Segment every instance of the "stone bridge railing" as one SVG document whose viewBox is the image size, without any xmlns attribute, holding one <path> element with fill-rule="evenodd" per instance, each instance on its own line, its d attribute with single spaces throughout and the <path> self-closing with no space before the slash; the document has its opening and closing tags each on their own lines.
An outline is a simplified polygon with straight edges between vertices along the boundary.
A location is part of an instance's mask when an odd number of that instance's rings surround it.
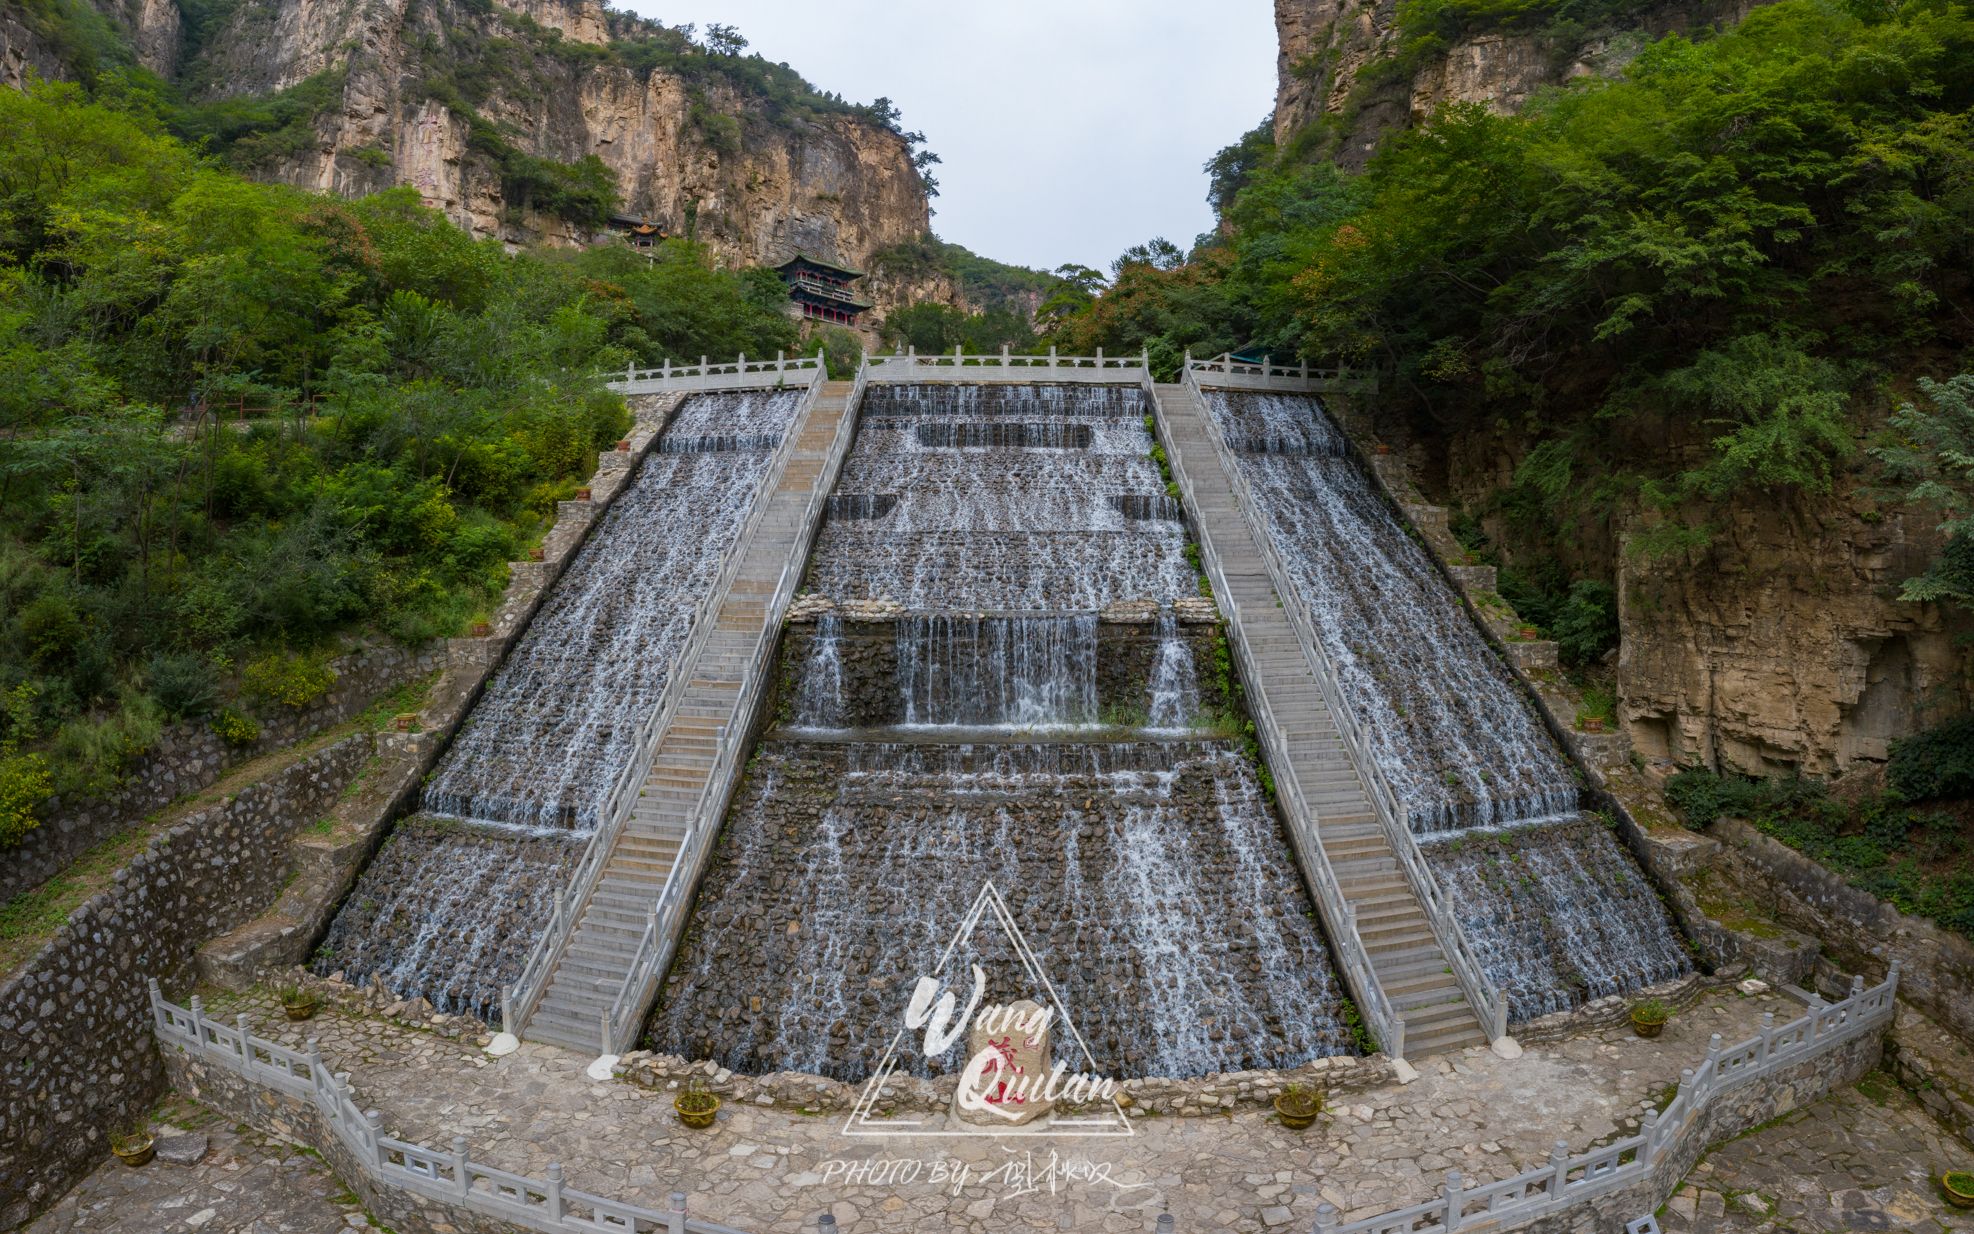
<svg viewBox="0 0 1974 1234">
<path fill-rule="evenodd" d="M 913 349 L 891 354 L 866 354 L 861 371 L 873 382 L 914 382 L 999 383 L 1003 382 L 1100 383 L 1138 384 L 1149 371 L 1148 358 L 1143 352 L 1137 355 L 1105 356 L 1100 348 L 1094 356 L 1059 356 L 1053 347 L 1045 354 L 1012 354 L 1005 346 L 1000 353 L 967 353 L 957 348 L 952 354 L 919 354 Z"/>
<path fill-rule="evenodd" d="M 1210 359 L 1197 359 L 1187 353 L 1184 363 L 1184 373 L 1188 379 L 1199 377 L 1219 386 L 1248 389 L 1294 390 L 1301 392 L 1376 393 L 1378 383 L 1375 372 L 1344 367 L 1329 368 L 1311 367 L 1306 361 L 1293 365 L 1276 363 L 1269 357 L 1260 362 L 1239 360 L 1226 353 Z"/>
<path fill-rule="evenodd" d="M 659 742 L 689 683 L 690 673 L 673 672 L 655 706 L 639 730 L 631 754 L 599 811 L 598 822 L 564 891 L 551 902 L 551 919 L 514 982 L 502 992 L 502 1029 L 520 1037 L 547 986 L 548 981 L 617 840 L 629 820 Z M 796 449 L 800 422 L 827 378 L 818 359 L 788 371 L 808 383 L 807 398 L 787 430 L 771 464 L 762 473 L 746 519 L 719 572 L 702 597 L 689 622 L 687 639 L 675 663 L 681 667 L 690 664 L 714 629 L 713 616 L 724 601 L 748 543 Z"/>
<path fill-rule="evenodd" d="M 332 1071 L 313 1045 L 301 1052 L 253 1035 L 245 1015 L 228 1024 L 205 1017 L 199 997 L 184 1009 L 164 999 L 154 978 L 149 983 L 154 1032 L 162 1049 L 176 1049 L 235 1075 L 255 1089 L 276 1091 L 310 1106 L 334 1142 L 314 1144 L 349 1185 L 402 1193 L 446 1208 L 461 1209 L 542 1234 L 746 1234 L 739 1229 L 687 1217 L 684 1193 L 673 1193 L 670 1211 L 657 1211 L 566 1187 L 559 1164 L 550 1166 L 546 1179 L 526 1177 L 472 1161 L 465 1137 L 455 1137 L 448 1152 L 384 1135 L 379 1111 L 362 1109 L 347 1079 Z"/>
<path fill-rule="evenodd" d="M 1448 1172 L 1441 1195 L 1424 1203 L 1345 1223 L 1331 1203 L 1320 1206 L 1314 1227 L 1317 1234 L 1448 1234 L 1461 1230 L 1505 1230 L 1603 1200 L 1619 1206 L 1591 1229 L 1619 1229 L 1625 1213 L 1653 1210 L 1691 1168 L 1708 1145 L 1743 1132 L 1792 1105 L 1801 1093 L 1756 1100 L 1738 1114 L 1720 1109 L 1753 1085 L 1882 1032 L 1892 1021 L 1899 974 L 1896 963 L 1883 983 L 1865 990 L 1861 976 L 1853 979 L 1850 996 L 1829 1006 L 1813 998 L 1805 1015 L 1778 1027 L 1768 1013 L 1758 1036 L 1725 1048 L 1715 1033 L 1702 1064 L 1682 1071 L 1677 1093 L 1663 1111 L 1645 1114 L 1639 1133 L 1572 1157 L 1559 1141 L 1549 1163 L 1494 1183 L 1467 1185 L 1456 1170 Z M 1834 1084 L 1858 1078 L 1819 1067 Z"/>
<path fill-rule="evenodd" d="M 1460 924 L 1452 901 L 1425 860 L 1404 811 L 1360 725 L 1356 711 L 1342 695 L 1340 678 L 1319 637 L 1319 624 L 1297 588 L 1237 459 L 1207 406 L 1203 385 L 1222 386 L 1227 373 L 1210 366 L 1221 363 L 1189 361 L 1184 376 L 1199 401 L 1205 432 L 1214 443 L 1257 544 L 1278 584 L 1277 591 L 1296 636 L 1313 660 L 1314 676 L 1349 756 L 1357 768 L 1381 830 L 1391 848 L 1484 1032 L 1494 1041 L 1507 1036 L 1510 1007 L 1505 993 L 1490 979 Z M 1279 390 L 1293 385 L 1286 379 L 1257 377 L 1242 388 Z"/>
<path fill-rule="evenodd" d="M 768 388 L 783 385 L 800 385 L 816 379 L 825 369 L 823 349 L 811 356 L 799 355 L 791 358 L 778 351 L 774 359 L 749 361 L 743 353 L 733 362 L 714 363 L 702 356 L 698 365 L 675 365 L 668 359 L 661 367 L 642 369 L 630 365 L 620 376 L 613 374 L 606 383 L 610 389 L 623 394 L 688 393 L 724 390 Z"/>
</svg>

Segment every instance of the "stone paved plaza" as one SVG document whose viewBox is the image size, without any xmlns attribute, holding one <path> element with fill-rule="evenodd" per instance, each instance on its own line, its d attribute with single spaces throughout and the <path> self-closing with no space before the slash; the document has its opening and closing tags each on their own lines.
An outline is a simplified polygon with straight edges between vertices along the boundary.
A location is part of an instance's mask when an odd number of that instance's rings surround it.
<svg viewBox="0 0 1974 1234">
<path fill-rule="evenodd" d="M 141 1168 L 129 1168 L 110 1158 L 53 1208 L 28 1227 L 27 1234 L 343 1234 L 373 1227 L 348 1190 L 316 1156 L 228 1125 L 190 1103 L 174 1102 L 165 1130 L 185 1129 L 207 1141 L 206 1152 L 193 1164 L 172 1164 L 160 1158 Z"/>
<path fill-rule="evenodd" d="M 666 1094 L 584 1075 L 589 1058 L 532 1043 L 502 1059 L 490 1059 L 472 1045 L 378 1019 L 325 1013 L 305 1024 L 292 1024 L 266 999 L 209 1008 L 216 1017 L 246 1012 L 261 1034 L 297 1046 L 313 1035 L 331 1066 L 350 1072 L 361 1102 L 379 1108 L 389 1133 L 436 1146 L 464 1133 L 478 1161 L 538 1176 L 562 1162 L 571 1186 L 659 1207 L 673 1189 L 685 1190 L 696 1215 L 754 1230 L 800 1230 L 828 1207 L 849 1230 L 1149 1230 L 1158 1211 L 1172 1211 L 1181 1230 L 1307 1229 L 1324 1198 L 1354 1217 L 1427 1198 L 1451 1167 L 1476 1180 L 1498 1177 L 1543 1161 L 1558 1138 L 1577 1151 L 1634 1129 L 1637 1116 L 1703 1056 L 1710 1032 L 1730 1042 L 1752 1035 L 1764 1011 L 1786 1021 L 1801 1005 L 1779 993 L 1745 996 L 1727 987 L 1707 994 L 1654 1042 L 1617 1028 L 1531 1049 L 1510 1063 L 1481 1048 L 1426 1062 L 1417 1083 L 1343 1094 L 1327 1123 L 1297 1135 L 1258 1110 L 1194 1118 L 1143 1117 L 1129 1139 L 852 1138 L 842 1134 L 842 1116 L 804 1116 L 788 1109 L 729 1105 L 709 1133 L 679 1127 Z M 854 1163 L 919 1162 L 917 1179 L 846 1180 Z"/>
<path fill-rule="evenodd" d="M 1913 1232 L 1974 1231 L 1974 1213 L 1946 1208 L 1935 1181 L 1941 1171 L 1968 1161 L 1971 1154 L 1882 1072 L 1872 1072 L 1862 1082 L 1716 1149 L 1701 1161 L 1660 1217 L 1667 1234 L 1836 1234 L 1855 1231 Z"/>
</svg>

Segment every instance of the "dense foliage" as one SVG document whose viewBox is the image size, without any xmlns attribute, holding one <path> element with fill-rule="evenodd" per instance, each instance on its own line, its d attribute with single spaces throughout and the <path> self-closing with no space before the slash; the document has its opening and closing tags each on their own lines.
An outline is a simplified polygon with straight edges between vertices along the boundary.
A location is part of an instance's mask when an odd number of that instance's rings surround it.
<svg viewBox="0 0 1974 1234">
<path fill-rule="evenodd" d="M 1757 780 L 1687 769 L 1668 781 L 1667 796 L 1692 828 L 1703 829 L 1723 817 L 1738 817 L 1844 876 L 1851 884 L 1898 907 L 1974 938 L 1974 837 L 1949 809 L 1912 803 L 1964 798 L 1974 786 L 1974 769 L 1968 762 L 1974 730 L 1966 719 L 1894 744 L 1886 778 L 1891 789 L 1848 801 L 1819 781 L 1797 778 Z"/>
<path fill-rule="evenodd" d="M 1717 511 L 1736 501 L 1823 492 L 1859 460 L 1855 444 L 1883 412 L 1885 384 L 1967 368 L 1974 318 L 1974 18 L 1955 0 L 1887 5 L 1781 0 L 1711 40 L 1665 39 L 1647 48 L 1617 81 L 1588 80 L 1537 98 L 1519 116 L 1451 106 L 1414 131 L 1392 134 L 1361 176 L 1269 152 L 1259 129 L 1209 164 L 1223 225 L 1179 264 L 1130 260 L 1104 294 L 1060 323 L 1061 339 L 1166 357 L 1237 347 L 1380 367 L 1389 413 L 1424 418 L 1446 433 L 1501 434 L 1527 457 L 1507 500 L 1524 523 L 1556 529 L 1646 511 L 1650 532 L 1632 537 L 1635 550 L 1660 553 L 1707 543 Z"/>
<path fill-rule="evenodd" d="M 794 347 L 783 290 L 771 274 L 718 272 L 701 252 L 675 241 L 649 258 L 624 247 L 508 256 L 495 241 L 475 242 L 400 189 L 350 203 L 239 179 L 172 138 L 154 114 L 86 102 L 76 86 L 46 86 L 29 95 L 0 89 L 0 762 L 0 843 L 19 831 L 42 796 L 104 790 L 170 718 L 212 713 L 230 736 L 252 733 L 250 716 L 216 709 L 239 681 L 243 707 L 301 706 L 327 687 L 318 654 L 332 636 L 364 626 L 407 640 L 455 632 L 504 585 L 506 568 L 629 420 L 595 374 L 629 363 Z"/>
</svg>

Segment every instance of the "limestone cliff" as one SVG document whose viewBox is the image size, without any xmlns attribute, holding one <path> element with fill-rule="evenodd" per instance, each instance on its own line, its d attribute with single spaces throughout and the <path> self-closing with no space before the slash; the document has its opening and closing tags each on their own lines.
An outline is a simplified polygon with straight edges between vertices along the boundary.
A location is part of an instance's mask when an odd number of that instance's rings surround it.
<svg viewBox="0 0 1974 1234">
<path fill-rule="evenodd" d="M 586 243 L 597 229 L 577 211 L 538 208 L 514 187 L 513 163 L 527 157 L 567 165 L 594 155 L 614 179 L 620 210 L 707 242 L 720 258 L 739 264 L 781 259 L 798 249 L 853 265 L 928 230 L 928 198 L 904 137 L 861 110 L 811 92 L 786 69 L 691 48 L 679 34 L 589 0 L 248 0 L 218 8 L 201 29 L 183 20 L 176 0 L 92 0 L 144 66 L 175 81 L 189 101 L 266 97 L 309 83 L 310 113 L 245 169 L 259 177 L 346 195 L 411 184 L 430 204 L 472 231 L 514 242 Z M 16 84 L 28 67 L 48 77 L 73 76 L 55 45 L 9 7 L 0 14 L 0 72 Z"/>
<path fill-rule="evenodd" d="M 1278 88 L 1274 122 L 1277 145 L 1286 145 L 1302 134 L 1325 138 L 1330 155 L 1348 166 L 1361 166 L 1383 132 L 1415 123 L 1444 102 L 1481 102 L 1498 111 L 1514 111 L 1539 88 L 1587 75 L 1616 73 L 1650 38 L 1739 20 L 1754 0 L 1667 0 L 1641 9 L 1629 19 L 1596 29 L 1476 33 L 1462 37 L 1440 50 L 1401 58 L 1396 18 L 1400 0 L 1274 0 L 1278 38 Z M 1327 120 L 1323 132 L 1310 128 L 1318 120 Z"/>
</svg>

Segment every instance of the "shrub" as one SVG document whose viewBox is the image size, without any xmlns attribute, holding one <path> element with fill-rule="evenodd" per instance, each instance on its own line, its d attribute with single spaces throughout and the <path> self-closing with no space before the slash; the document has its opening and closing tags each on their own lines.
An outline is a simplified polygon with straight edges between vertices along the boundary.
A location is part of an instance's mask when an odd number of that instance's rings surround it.
<svg viewBox="0 0 1974 1234">
<path fill-rule="evenodd" d="M 169 716 L 174 719 L 206 715 L 217 701 L 217 682 L 211 666 L 203 656 L 190 653 L 163 653 L 153 657 L 148 666 L 147 675 L 150 691 Z"/>
<path fill-rule="evenodd" d="M 1887 780 L 1892 789 L 1909 802 L 1933 798 L 1974 796 L 1974 712 L 1892 744 L 1887 769 Z"/>
<path fill-rule="evenodd" d="M 259 724 L 251 717 L 229 707 L 221 707 L 211 718 L 210 725 L 214 733 L 229 745 L 237 748 L 250 746 L 259 740 L 261 733 Z"/>
<path fill-rule="evenodd" d="M 54 792 L 46 757 L 36 753 L 8 753 L 0 756 L 0 849 L 18 845 L 29 832 L 39 825 L 38 808 Z"/>
<path fill-rule="evenodd" d="M 126 764 L 151 747 L 163 727 L 163 711 L 150 696 L 126 690 L 117 709 L 103 719 L 76 718 L 60 726 L 48 750 L 57 794 L 101 797 L 121 787 Z"/>
<path fill-rule="evenodd" d="M 1607 652 L 1618 645 L 1620 634 L 1615 591 L 1611 586 L 1592 580 L 1579 580 L 1571 584 L 1567 596 L 1556 611 L 1551 632 L 1558 645 L 1559 658 L 1568 666 L 1579 667 L 1600 661 Z"/>
<path fill-rule="evenodd" d="M 326 655 L 280 652 L 264 656 L 248 664 L 243 671 L 242 684 L 248 695 L 262 702 L 301 709 L 323 697 L 337 680 L 337 675 L 328 665 Z"/>
</svg>

